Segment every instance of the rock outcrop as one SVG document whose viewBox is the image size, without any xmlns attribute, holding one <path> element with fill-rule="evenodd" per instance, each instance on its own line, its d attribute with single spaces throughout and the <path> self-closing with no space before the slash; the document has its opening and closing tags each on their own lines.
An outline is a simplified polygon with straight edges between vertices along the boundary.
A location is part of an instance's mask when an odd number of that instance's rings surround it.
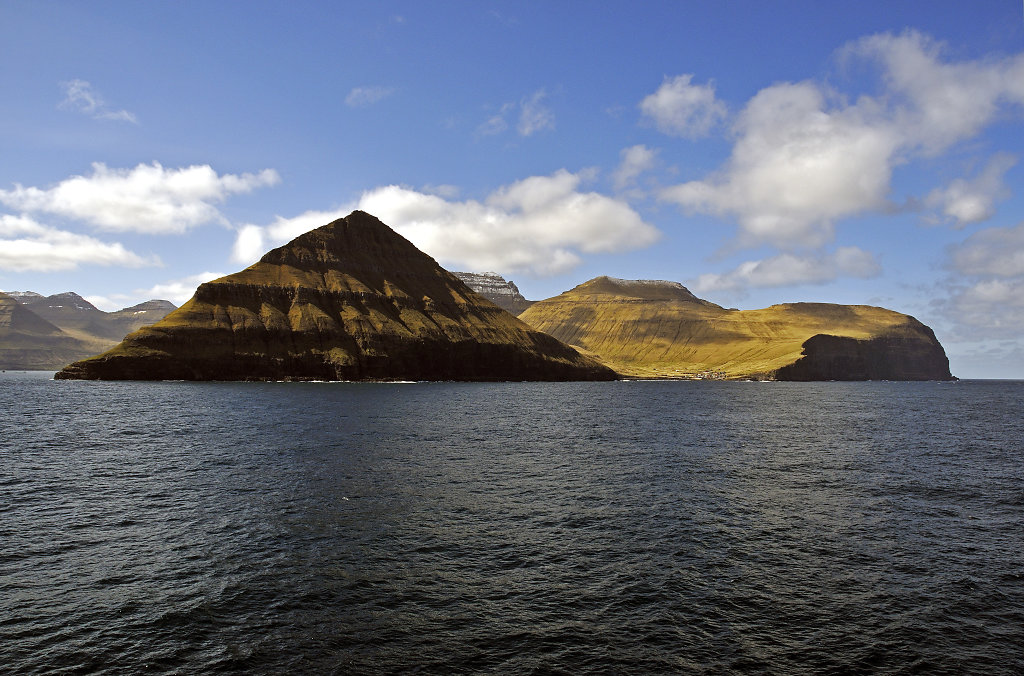
<svg viewBox="0 0 1024 676">
<path fill-rule="evenodd" d="M 525 322 L 597 358 L 620 373 L 629 377 L 808 380 L 951 380 L 947 356 L 930 328 L 908 315 L 877 307 L 808 303 L 780 304 L 765 309 L 744 311 L 726 309 L 697 297 L 676 282 L 635 281 L 598 277 L 554 298 L 538 302 L 520 316 Z"/>
<path fill-rule="evenodd" d="M 476 292 L 514 315 L 518 315 L 530 307 L 534 302 L 526 299 L 514 283 L 493 272 L 476 273 L 470 272 L 452 272 L 460 279 Z"/>
<path fill-rule="evenodd" d="M 359 211 L 305 234 L 266 254 L 259 262 L 242 271 L 201 285 L 191 300 L 154 325 L 136 330 L 109 352 L 69 365 L 56 378 L 112 379 L 255 380 L 610 380 L 617 374 L 549 336 L 531 328 L 475 292 L 373 216 Z"/>
</svg>

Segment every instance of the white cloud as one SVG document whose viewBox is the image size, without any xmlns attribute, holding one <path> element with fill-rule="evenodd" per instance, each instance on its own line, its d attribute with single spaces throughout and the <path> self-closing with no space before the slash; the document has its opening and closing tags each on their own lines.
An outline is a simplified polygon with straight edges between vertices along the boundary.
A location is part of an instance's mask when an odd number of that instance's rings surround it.
<svg viewBox="0 0 1024 676">
<path fill-rule="evenodd" d="M 60 83 L 61 88 L 65 90 L 65 99 L 59 104 L 59 108 L 80 112 L 96 119 L 103 119 L 128 122 L 134 124 L 138 124 L 137 116 L 126 110 L 114 110 L 108 107 L 102 96 L 92 88 L 91 84 L 87 81 L 77 79 Z"/>
<path fill-rule="evenodd" d="M 520 115 L 517 130 L 521 136 L 528 137 L 539 131 L 555 129 L 555 120 L 554 113 L 543 103 L 547 96 L 545 89 L 540 89 L 520 103 Z"/>
<path fill-rule="evenodd" d="M 635 145 L 620 151 L 621 162 L 619 166 L 612 175 L 614 185 L 616 189 L 621 190 L 632 184 L 639 175 L 653 168 L 659 151 L 650 149 L 643 145 Z"/>
<path fill-rule="evenodd" d="M 1024 104 L 1024 54 L 998 60 L 994 59 L 948 63 L 942 62 L 945 45 L 917 31 L 909 30 L 899 35 L 879 34 L 864 38 L 844 47 L 840 53 L 845 58 L 860 57 L 880 64 L 890 97 L 897 98 L 893 103 L 893 116 L 905 135 L 907 144 L 919 146 L 928 154 L 938 153 L 956 142 L 973 137 L 996 116 L 1002 103 Z"/>
<path fill-rule="evenodd" d="M 887 209 L 893 168 L 916 157 L 933 155 L 980 132 L 1006 104 L 1024 103 L 1024 54 L 1005 59 L 944 64 L 941 46 L 920 34 L 910 31 L 901 35 L 875 35 L 841 49 L 843 57 L 863 59 L 881 66 L 886 90 L 878 99 L 864 96 L 851 103 L 840 99 L 830 104 L 833 93 L 812 82 L 776 84 L 761 91 L 749 101 L 734 125 L 736 140 L 731 157 L 720 171 L 700 180 L 667 188 L 660 196 L 690 212 L 707 213 L 739 223 L 739 246 L 773 245 L 786 249 L 821 245 L 831 240 L 836 221 L 864 212 Z M 997 163 L 974 183 L 960 186 L 960 193 L 935 194 L 953 219 L 980 219 L 998 196 L 1002 165 Z"/>
<path fill-rule="evenodd" d="M 644 98 L 639 105 L 641 112 L 653 121 L 656 127 L 664 133 L 687 138 L 698 138 L 707 135 L 715 125 L 726 117 L 727 111 L 725 104 L 716 98 L 713 84 L 699 85 L 690 84 L 694 74 L 684 74 L 671 78 L 666 77 L 656 92 Z"/>
<path fill-rule="evenodd" d="M 367 87 L 356 87 L 351 90 L 346 97 L 345 102 L 349 107 L 362 107 L 374 104 L 386 98 L 395 92 L 394 87 L 372 86 Z"/>
<path fill-rule="evenodd" d="M 18 272 L 32 271 L 47 272 L 76 269 L 80 264 L 132 267 L 157 266 L 161 264 L 157 257 L 146 258 L 132 252 L 119 243 L 107 243 L 88 236 L 61 230 L 43 225 L 25 216 L 0 215 L 0 269 L 12 270 Z"/>
<path fill-rule="evenodd" d="M 305 213 L 293 219 L 280 219 L 258 231 L 243 229 L 236 244 L 236 254 L 248 254 L 236 260 L 255 260 L 254 243 L 258 240 L 264 247 L 280 244 L 306 231 L 325 224 L 357 208 L 373 214 L 444 265 L 470 270 L 524 271 L 540 275 L 560 274 L 580 264 L 582 255 L 640 249 L 655 242 L 661 234 L 624 202 L 597 193 L 578 190 L 588 172 L 572 173 L 562 169 L 553 175 L 531 177 L 493 191 L 484 201 L 456 201 L 395 185 L 381 187 L 365 192 L 356 204 L 337 211 Z"/>
<path fill-rule="evenodd" d="M 147 289 L 138 289 L 134 292 L 139 298 L 168 300 L 176 305 L 180 306 L 191 298 L 200 284 L 225 276 L 225 273 L 215 272 L 204 272 L 198 274 L 157 284 Z"/>
<path fill-rule="evenodd" d="M 720 174 L 665 189 L 660 196 L 688 210 L 736 218 L 740 227 L 740 245 L 751 246 L 767 243 L 782 247 L 820 246 L 831 239 L 835 220 L 869 209 L 884 206 L 899 136 L 879 118 L 871 104 L 829 110 L 822 92 L 813 83 L 774 85 L 759 92 L 747 105 L 735 124 L 738 138 L 728 165 Z"/>
<path fill-rule="evenodd" d="M 1005 173 L 1016 164 L 1016 158 L 1007 154 L 997 154 L 977 176 L 972 179 L 956 179 L 944 188 L 935 190 L 924 200 L 928 207 L 940 209 L 945 217 L 959 227 L 989 219 L 994 215 L 996 201 L 1007 197 L 1009 193 L 1003 179 Z"/>
<path fill-rule="evenodd" d="M 156 162 L 151 165 L 140 164 L 133 169 L 111 169 L 100 163 L 94 163 L 92 176 L 73 176 L 50 188 L 24 187 L 18 183 L 13 190 L 0 190 L 0 203 L 27 212 L 44 212 L 88 222 L 102 229 L 113 231 L 130 231 L 153 234 L 182 233 L 195 226 L 211 222 L 225 223 L 226 219 L 214 205 L 232 194 L 250 192 L 257 188 L 276 184 L 281 180 L 276 171 L 268 169 L 255 174 L 218 174 L 208 165 L 198 165 L 177 169 L 166 169 Z"/>
<path fill-rule="evenodd" d="M 962 243 L 951 248 L 952 265 L 959 272 L 965 275 L 1007 277 L 1024 277 L 1024 222 L 1013 227 L 984 229 L 975 233 Z"/>
<path fill-rule="evenodd" d="M 767 259 L 744 262 L 732 271 L 721 274 L 705 274 L 700 276 L 692 286 L 697 292 L 729 291 L 742 291 L 750 287 L 777 287 L 810 284 L 818 285 L 828 283 L 840 277 L 870 278 L 880 273 L 880 267 L 872 254 L 857 247 L 841 247 L 831 254 L 798 256 L 790 253 L 783 253 Z"/>
</svg>

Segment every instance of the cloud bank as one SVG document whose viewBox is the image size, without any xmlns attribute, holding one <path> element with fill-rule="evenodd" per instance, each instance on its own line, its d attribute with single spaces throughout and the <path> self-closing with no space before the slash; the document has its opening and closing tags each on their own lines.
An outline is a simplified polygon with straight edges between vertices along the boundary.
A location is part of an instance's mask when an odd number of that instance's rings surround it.
<svg viewBox="0 0 1024 676">
<path fill-rule="evenodd" d="M 17 272 L 50 272 L 75 269 L 82 264 L 107 266 L 140 267 L 161 265 L 157 257 L 144 257 L 128 250 L 121 243 L 105 243 L 91 237 L 46 226 L 35 221 L 28 217 L 0 214 L 0 268 Z"/>
<path fill-rule="evenodd" d="M 842 277 L 870 278 L 880 274 L 881 268 L 871 253 L 857 247 L 840 247 L 834 253 L 798 256 L 790 253 L 784 253 L 762 260 L 744 262 L 733 270 L 722 274 L 706 274 L 699 276 L 692 287 L 699 292 L 741 292 L 750 287 L 776 287 L 806 284 L 818 285 L 828 283 Z"/>
<path fill-rule="evenodd" d="M 580 190 L 587 172 L 572 173 L 563 169 L 549 176 L 533 176 L 495 190 L 482 201 L 457 201 L 396 185 L 379 187 L 364 193 L 356 204 L 334 211 L 308 212 L 291 219 L 280 218 L 266 227 L 251 225 L 240 228 L 233 255 L 237 262 L 252 262 L 266 249 L 344 215 L 356 207 L 375 215 L 448 268 L 475 270 L 495 270 L 507 273 L 522 272 L 541 276 L 559 274 L 578 266 L 586 254 L 609 253 L 647 247 L 661 235 L 626 203 L 594 192 Z"/>
<path fill-rule="evenodd" d="M 111 231 L 156 234 L 180 234 L 198 225 L 214 222 L 228 224 L 215 205 L 233 194 L 248 193 L 258 188 L 277 184 L 281 180 L 276 171 L 267 169 L 255 174 L 218 174 L 208 165 L 196 165 L 179 169 L 166 169 L 157 162 L 150 165 L 141 164 L 133 169 L 112 169 L 101 163 L 94 163 L 92 175 L 71 177 L 50 188 L 25 187 L 17 183 L 12 190 L 0 190 L 0 203 L 24 213 L 46 213 L 86 222 L 100 229 Z"/>
</svg>

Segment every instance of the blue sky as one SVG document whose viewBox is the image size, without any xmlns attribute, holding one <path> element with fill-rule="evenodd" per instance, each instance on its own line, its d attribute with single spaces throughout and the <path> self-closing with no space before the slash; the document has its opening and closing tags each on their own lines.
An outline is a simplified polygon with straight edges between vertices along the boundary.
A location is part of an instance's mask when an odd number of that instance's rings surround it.
<svg viewBox="0 0 1024 676">
<path fill-rule="evenodd" d="M 238 270 L 290 238 L 359 207 L 375 214 L 452 270 L 496 271 L 515 281 L 529 299 L 547 298 L 597 275 L 681 281 L 699 295 L 729 307 L 754 308 L 791 300 L 874 304 L 912 314 L 934 328 L 960 377 L 1024 377 L 1024 197 L 1019 189 L 1024 167 L 1024 8 L 1019 0 L 963 2 L 372 2 L 5 2 L 0 3 L 0 289 L 53 293 L 74 290 L 108 311 L 156 297 L 183 303 L 200 281 Z"/>
</svg>

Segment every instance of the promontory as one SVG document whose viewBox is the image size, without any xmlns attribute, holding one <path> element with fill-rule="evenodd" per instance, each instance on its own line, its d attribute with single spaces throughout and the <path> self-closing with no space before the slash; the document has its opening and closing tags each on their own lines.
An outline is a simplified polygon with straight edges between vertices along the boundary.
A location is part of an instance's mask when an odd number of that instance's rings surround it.
<svg viewBox="0 0 1024 676">
<path fill-rule="evenodd" d="M 624 376 L 644 378 L 808 380 L 952 380 L 946 355 L 931 329 L 909 315 L 873 306 L 818 303 L 787 303 L 756 310 L 730 310 L 699 298 L 677 282 L 618 279 L 600 276 L 555 297 L 535 303 L 518 316 L 527 323 L 592 356 Z"/>
</svg>

